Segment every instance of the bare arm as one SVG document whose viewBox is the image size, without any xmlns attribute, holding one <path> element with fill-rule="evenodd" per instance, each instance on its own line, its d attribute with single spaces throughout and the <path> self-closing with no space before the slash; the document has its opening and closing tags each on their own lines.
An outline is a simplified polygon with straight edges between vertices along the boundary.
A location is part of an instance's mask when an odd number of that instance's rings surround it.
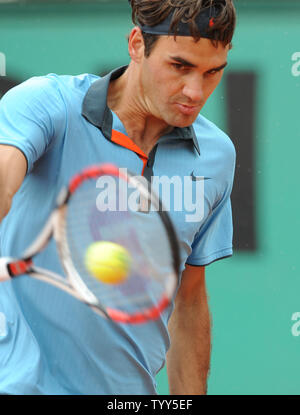
<svg viewBox="0 0 300 415">
<path fill-rule="evenodd" d="M 203 395 L 207 393 L 207 380 L 210 364 L 211 341 L 210 320 L 210 316 L 206 292 L 205 281 L 205 267 L 195 267 L 187 265 L 182 277 L 182 282 L 176 298 L 174 311 L 171 316 L 169 324 L 169 328 L 171 340 L 171 346 L 167 356 L 167 366 L 170 394 L 187 395 Z"/>
<path fill-rule="evenodd" d="M 5 216 L 6 216 L 10 209 L 13 197 L 21 185 L 25 176 L 27 169 L 27 161 L 25 157 L 21 151 L 15 147 L 6 145 L 0 145 L 0 215 L 0 223 Z"/>
</svg>

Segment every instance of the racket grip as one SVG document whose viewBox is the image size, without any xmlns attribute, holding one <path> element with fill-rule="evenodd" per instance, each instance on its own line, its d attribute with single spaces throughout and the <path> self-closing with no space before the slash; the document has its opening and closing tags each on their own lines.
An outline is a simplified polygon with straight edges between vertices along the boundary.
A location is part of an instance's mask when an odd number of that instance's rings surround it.
<svg viewBox="0 0 300 415">
<path fill-rule="evenodd" d="M 11 279 L 11 277 L 8 270 L 8 264 L 11 262 L 13 262 L 13 258 L 7 257 L 0 257 L 0 282 L 6 281 Z"/>
</svg>

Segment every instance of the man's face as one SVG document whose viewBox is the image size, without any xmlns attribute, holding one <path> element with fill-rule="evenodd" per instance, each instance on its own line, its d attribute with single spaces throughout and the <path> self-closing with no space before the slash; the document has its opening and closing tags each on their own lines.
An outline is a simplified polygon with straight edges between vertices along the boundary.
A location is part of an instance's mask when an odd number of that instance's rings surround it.
<svg viewBox="0 0 300 415">
<path fill-rule="evenodd" d="M 224 47 L 219 41 L 217 49 L 210 40 L 202 38 L 196 43 L 192 37 L 177 36 L 176 41 L 173 36 L 161 36 L 155 45 L 149 57 L 143 57 L 140 63 L 141 83 L 144 101 L 148 112 L 154 117 L 163 121 L 168 125 L 179 127 L 185 127 L 192 124 L 209 97 L 219 83 L 223 74 L 223 70 L 226 65 L 229 46 Z"/>
</svg>

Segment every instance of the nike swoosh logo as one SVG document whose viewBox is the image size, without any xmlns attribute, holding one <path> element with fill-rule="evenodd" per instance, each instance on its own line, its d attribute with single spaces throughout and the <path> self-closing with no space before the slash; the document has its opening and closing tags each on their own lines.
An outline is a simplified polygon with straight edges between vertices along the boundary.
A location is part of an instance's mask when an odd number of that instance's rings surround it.
<svg viewBox="0 0 300 415">
<path fill-rule="evenodd" d="M 197 176 L 196 177 L 193 171 L 191 174 L 191 179 L 194 181 L 208 180 L 212 178 L 209 177 Z"/>
</svg>

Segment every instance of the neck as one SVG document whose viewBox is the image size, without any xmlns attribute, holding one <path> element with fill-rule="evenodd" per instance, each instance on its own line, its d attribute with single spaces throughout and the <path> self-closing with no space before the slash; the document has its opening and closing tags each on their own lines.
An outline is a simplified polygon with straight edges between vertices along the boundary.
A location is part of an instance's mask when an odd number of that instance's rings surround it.
<svg viewBox="0 0 300 415">
<path fill-rule="evenodd" d="M 136 144 L 148 155 L 151 150 L 161 136 L 172 130 L 172 128 L 162 120 L 152 115 L 141 87 L 139 83 L 139 78 L 132 66 L 129 67 L 122 76 L 110 83 L 107 98 L 107 103 L 109 108 L 114 111 L 122 122 L 130 139 Z"/>
</svg>

